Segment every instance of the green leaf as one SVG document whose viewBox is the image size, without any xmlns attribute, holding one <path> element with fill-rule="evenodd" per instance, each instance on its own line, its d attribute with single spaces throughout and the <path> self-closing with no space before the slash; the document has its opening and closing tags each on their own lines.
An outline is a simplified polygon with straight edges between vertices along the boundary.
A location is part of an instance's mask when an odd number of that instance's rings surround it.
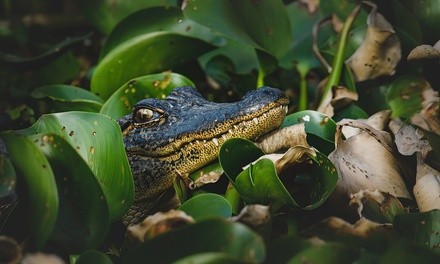
<svg viewBox="0 0 440 264">
<path fill-rule="evenodd" d="M 386 95 L 386 99 L 389 105 L 392 110 L 392 116 L 395 117 L 409 118 L 413 114 L 421 110 L 422 108 L 422 99 L 420 95 L 421 88 L 423 87 L 425 82 L 423 78 L 419 76 L 411 75 L 402 75 L 397 78 L 391 83 L 389 87 Z"/>
<path fill-rule="evenodd" d="M 240 173 L 235 180 L 235 185 L 237 190 L 246 202 L 257 204 L 276 204 L 275 207 L 278 208 L 284 204 L 295 208 L 299 206 L 289 193 L 281 181 L 278 176 L 273 162 L 268 159 L 261 159 L 256 163 Z"/>
<path fill-rule="evenodd" d="M 77 258 L 75 262 L 72 263 L 77 264 L 112 264 L 113 262 L 108 255 L 105 254 L 99 251 L 94 250 L 90 250 L 83 253 Z"/>
<path fill-rule="evenodd" d="M 416 246 L 408 241 L 402 240 L 395 243 L 376 261 L 379 263 L 399 263 L 403 264 L 422 263 L 438 263 L 440 260 L 440 256 L 425 248 Z"/>
<path fill-rule="evenodd" d="M 53 231 L 49 241 L 54 246 L 72 253 L 77 252 L 96 247 L 105 239 L 110 226 L 110 222 L 108 208 L 104 195 L 98 182 L 90 168 L 74 149 L 64 139 L 57 135 L 51 134 L 40 134 L 29 137 L 47 158 L 53 171 L 58 189 L 63 191 L 59 193 L 59 208 L 58 217 Z"/>
<path fill-rule="evenodd" d="M 242 1 L 219 1 L 208 0 L 202 1 L 192 0 L 187 2 L 184 13 L 190 19 L 219 32 L 230 38 L 258 49 L 261 49 L 278 58 L 285 54 L 288 48 L 292 38 L 289 20 L 287 13 L 282 1 L 278 0 L 274 1 L 252 1 L 248 0 Z"/>
<path fill-rule="evenodd" d="M 354 119 L 368 119 L 368 114 L 361 108 L 353 103 L 352 103 L 338 110 L 332 118 L 335 122 L 337 122 L 345 118 Z"/>
<path fill-rule="evenodd" d="M 161 6 L 170 7 L 177 6 L 177 1 L 173 0 L 160 0 L 138 1 L 116 0 L 109 1 L 107 0 L 96 0 L 92 1 L 84 0 L 73 0 L 78 6 L 83 16 L 94 26 L 103 32 L 108 34 L 114 27 L 115 25 L 129 14 L 141 9 L 156 6 Z"/>
<path fill-rule="evenodd" d="M 148 74 L 155 73 L 170 69 L 188 60 L 195 59 L 212 48 L 212 46 L 205 42 L 197 39 L 168 32 L 154 32 L 134 37 L 118 46 L 105 56 L 99 63 L 94 72 L 91 82 L 91 91 L 103 98 L 107 98 L 123 84 L 133 78 Z"/>
<path fill-rule="evenodd" d="M 297 236 L 284 236 L 272 241 L 268 246 L 268 253 L 266 263 L 287 263 L 287 261 L 302 251 L 308 249 L 306 248 L 312 247 L 312 243 L 305 239 L 301 238 Z"/>
<path fill-rule="evenodd" d="M 157 98 L 164 99 L 174 88 L 182 86 L 195 86 L 190 80 L 183 76 L 176 73 L 168 73 L 153 74 L 140 77 L 131 80 L 123 85 L 114 93 L 110 97 L 101 108 L 100 113 L 107 115 L 115 119 L 117 119 L 131 112 L 134 105 L 142 99 L 149 98 Z"/>
<path fill-rule="evenodd" d="M 274 164 L 271 160 L 263 158 L 243 171 L 243 167 L 253 162 L 265 154 L 251 142 L 247 140 L 237 138 L 226 141 L 221 148 L 219 154 L 220 163 L 226 173 L 233 184 L 244 200 L 250 203 L 271 204 L 275 204 L 274 208 L 279 209 L 280 206 L 287 205 L 294 208 L 299 207 L 309 210 L 318 207 L 330 196 L 336 185 L 338 177 L 335 167 L 326 156 L 318 151 L 316 151 L 316 156 L 309 156 L 312 162 L 311 166 L 306 166 L 295 169 L 293 175 L 286 173 L 281 180 L 279 176 Z M 292 184 L 299 186 L 299 191 L 290 193 L 288 190 Z"/>
<path fill-rule="evenodd" d="M 30 248 L 38 250 L 42 248 L 48 239 L 53 230 L 58 213 L 58 204 L 59 206 L 58 192 L 53 172 L 48 161 L 41 151 L 27 138 L 14 132 L 5 132 L 0 135 L 5 144 L 10 157 L 11 161 L 14 166 L 24 194 L 21 198 L 22 202 L 19 204 L 20 210 L 13 210 L 13 216 L 9 219 L 19 218 L 16 220 L 25 222 L 21 228 L 24 234 L 29 238 Z M 6 225 L 11 225 L 15 224 L 8 221 Z"/>
<path fill-rule="evenodd" d="M 161 235 L 152 240 L 147 241 L 142 245 L 134 250 L 122 263 L 141 263 L 147 260 L 152 263 L 170 263 L 178 260 L 184 257 L 200 253 L 223 253 L 248 263 L 259 263 L 263 261 L 265 256 L 265 250 L 262 238 L 245 226 L 239 223 L 232 223 L 226 220 L 220 219 L 209 219 L 174 230 Z"/>
<path fill-rule="evenodd" d="M 192 217 L 197 221 L 209 218 L 220 217 L 227 218 L 231 217 L 232 213 L 231 207 L 226 199 L 222 196 L 217 194 L 211 193 L 207 193 L 203 194 L 200 194 L 193 197 L 181 205 L 179 209 L 185 212 Z"/>
<path fill-rule="evenodd" d="M 421 213 L 414 213 L 397 215 L 394 219 L 394 226 L 398 232 L 409 238 L 414 241 L 417 245 L 429 248 L 438 254 L 440 254 L 440 249 L 438 246 L 440 243 L 440 210 L 432 210 L 432 211 Z"/>
<path fill-rule="evenodd" d="M 254 161 L 260 157 L 264 155 L 264 152 L 257 147 L 251 141 L 239 138 L 234 138 L 226 141 L 221 147 L 219 153 L 219 161 L 225 173 L 228 177 L 231 182 L 234 183 L 237 176 L 243 169 L 242 168 L 248 164 Z"/>
<path fill-rule="evenodd" d="M 134 193 L 134 186 L 132 177 L 125 151 L 119 125 L 108 117 L 100 114 L 83 112 L 67 112 L 63 113 L 44 115 L 32 126 L 18 132 L 25 135 L 54 133 L 64 138 L 79 154 L 92 170 L 101 186 L 109 207 L 110 217 L 111 221 L 115 221 L 124 215 L 132 204 Z"/>
<path fill-rule="evenodd" d="M 172 7 L 154 7 L 141 10 L 128 16 L 116 26 L 107 39 L 101 51 L 100 57 L 103 57 L 115 48 L 122 43 L 138 36 L 160 31 L 165 32 L 174 33 L 203 40 L 214 45 L 217 44 L 224 44 L 224 40 L 219 35 L 208 28 L 198 24 L 184 17 L 180 9 Z"/>
<path fill-rule="evenodd" d="M 305 123 L 305 130 L 307 134 L 307 140 L 310 145 L 318 149 L 324 153 L 327 154 L 334 150 L 334 140 L 336 129 L 336 123 L 329 117 L 319 112 L 311 110 L 305 110 L 286 116 L 281 126 L 281 127 L 285 127 L 300 123 Z"/>
<path fill-rule="evenodd" d="M 32 97 L 37 99 L 48 98 L 53 112 L 56 112 L 72 110 L 84 111 L 97 112 L 101 109 L 103 103 L 102 99 L 89 91 L 81 88 L 72 86 L 59 84 L 60 85 L 53 85 L 43 86 L 36 89 L 31 93 Z"/>
<path fill-rule="evenodd" d="M 298 263 L 320 263 L 324 264 L 339 263 L 351 263 L 357 259 L 359 255 L 359 251 L 353 248 L 349 245 L 342 244 L 337 242 L 329 242 L 315 247 L 311 247 L 301 252 L 288 261 L 287 263 L 291 264 Z"/>
</svg>

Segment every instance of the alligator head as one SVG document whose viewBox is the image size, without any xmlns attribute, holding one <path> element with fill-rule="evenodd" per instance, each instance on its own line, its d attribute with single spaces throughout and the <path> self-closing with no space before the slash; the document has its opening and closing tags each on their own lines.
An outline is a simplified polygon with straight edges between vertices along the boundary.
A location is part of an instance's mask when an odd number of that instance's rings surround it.
<svg viewBox="0 0 440 264">
<path fill-rule="evenodd" d="M 181 87 L 176 89 L 164 100 L 152 99 L 144 99 L 136 104 L 131 115 L 127 115 L 119 120 L 122 129 L 125 146 L 135 183 L 135 202 L 124 222 L 129 224 L 139 222 L 147 213 L 149 204 L 160 195 L 171 188 L 176 177 L 187 177 L 191 173 L 217 158 L 220 147 L 227 139 L 239 137 L 251 140 L 272 130 L 279 127 L 285 116 L 289 99 L 282 91 L 272 88 L 264 87 L 246 94 L 241 101 L 230 103 L 217 103 L 206 100 L 194 87 Z"/>
</svg>

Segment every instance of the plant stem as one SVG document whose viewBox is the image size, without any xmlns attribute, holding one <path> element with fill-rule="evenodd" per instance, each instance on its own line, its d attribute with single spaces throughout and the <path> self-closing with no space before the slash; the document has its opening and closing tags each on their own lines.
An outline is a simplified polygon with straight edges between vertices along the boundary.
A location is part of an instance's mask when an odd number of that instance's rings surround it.
<svg viewBox="0 0 440 264">
<path fill-rule="evenodd" d="M 322 104 L 328 93 L 332 87 L 339 84 L 340 79 L 342 70 L 342 66 L 343 66 L 349 31 L 353 23 L 359 12 L 361 6 L 359 4 L 351 13 L 346 20 L 344 24 L 341 32 L 341 36 L 339 40 L 336 54 L 332 64 L 332 71 L 327 82 L 322 95 L 320 104 Z"/>
<path fill-rule="evenodd" d="M 238 192 L 235 188 L 230 182 L 225 193 L 225 197 L 231 206 L 232 212 L 233 214 L 237 214 L 240 212 L 241 198 Z"/>
<path fill-rule="evenodd" d="M 258 71 L 257 82 L 257 88 L 263 87 L 264 85 L 264 81 L 265 73 L 262 67 L 260 66 Z"/>
<path fill-rule="evenodd" d="M 300 90 L 298 107 L 298 111 L 306 110 L 308 106 L 308 102 L 307 87 L 306 77 L 307 71 L 305 72 L 301 70 L 299 70 L 300 80 Z"/>
</svg>

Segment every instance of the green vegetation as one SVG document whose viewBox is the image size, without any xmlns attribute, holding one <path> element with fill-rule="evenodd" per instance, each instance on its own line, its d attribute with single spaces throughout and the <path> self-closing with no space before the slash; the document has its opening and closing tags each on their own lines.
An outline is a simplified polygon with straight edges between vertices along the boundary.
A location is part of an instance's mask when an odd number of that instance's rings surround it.
<svg viewBox="0 0 440 264">
<path fill-rule="evenodd" d="M 2 0 L 0 4 L 0 235 L 0 245 L 14 245 L 23 255 L 39 251 L 54 254 L 72 263 L 300 263 L 374 263 L 378 262 L 435 263 L 440 259 L 440 174 L 439 68 L 440 6 L 435 0 L 362 2 L 353 0 L 295 1 L 232 1 L 196 0 L 180 1 L 152 0 L 146 1 L 26 0 Z M 135 103 L 144 98 L 164 98 L 177 86 L 194 86 L 209 100 L 224 102 L 239 100 L 246 92 L 264 85 L 279 88 L 289 95 L 291 102 L 282 128 L 304 127 L 305 144 L 287 149 L 275 160 L 258 145 L 243 139 L 230 139 L 221 146 L 218 161 L 190 175 L 190 180 L 198 187 L 189 189 L 177 180 L 174 187 L 182 203 L 180 209 L 193 219 L 173 215 L 137 239 L 126 235 L 120 220 L 134 200 L 134 185 L 117 119 L 131 112 Z M 386 191 L 379 184 L 353 191 L 348 183 L 346 189 L 352 197 L 341 193 L 341 178 L 348 179 L 360 171 L 363 178 L 370 177 L 370 168 L 384 164 L 395 171 L 406 190 Z M 433 52 L 408 59 L 409 54 L 420 44 Z M 412 190 L 425 176 L 431 180 L 427 187 L 417 187 L 424 196 Z M 0 263 L 18 256 L 7 257 L 11 251 L 0 252 Z M 341 129 L 348 126 L 358 131 L 351 137 Z M 377 146 L 359 144 L 369 137 Z M 379 155 L 384 152 L 393 158 L 391 162 Z M 291 166 L 287 169 L 280 165 L 280 158 Z M 367 124 L 350 121 L 370 118 Z M 352 143 L 357 134 L 365 138 Z M 375 118 L 383 109 L 386 117 Z M 210 183 L 202 183 L 210 172 Z M 342 174 L 342 166 L 347 166 L 347 174 Z M 2 236 L 13 238 L 18 246 Z M 358 150 L 366 155 L 355 156 Z M 363 160 L 375 155 L 375 160 Z"/>
</svg>

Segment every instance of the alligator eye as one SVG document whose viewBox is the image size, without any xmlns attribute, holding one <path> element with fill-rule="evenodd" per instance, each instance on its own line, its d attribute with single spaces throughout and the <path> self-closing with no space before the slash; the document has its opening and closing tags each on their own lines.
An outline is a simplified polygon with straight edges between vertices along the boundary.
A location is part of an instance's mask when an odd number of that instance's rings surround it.
<svg viewBox="0 0 440 264">
<path fill-rule="evenodd" d="M 143 107 L 145 108 L 140 108 L 134 111 L 132 119 L 135 126 L 150 126 L 159 123 L 164 120 L 165 116 L 165 114 L 163 110 L 156 108 L 151 108 Z"/>
<path fill-rule="evenodd" d="M 153 117 L 154 112 L 150 109 L 145 108 L 141 108 L 136 111 L 134 117 L 136 123 L 144 123 L 150 121 Z"/>
</svg>

